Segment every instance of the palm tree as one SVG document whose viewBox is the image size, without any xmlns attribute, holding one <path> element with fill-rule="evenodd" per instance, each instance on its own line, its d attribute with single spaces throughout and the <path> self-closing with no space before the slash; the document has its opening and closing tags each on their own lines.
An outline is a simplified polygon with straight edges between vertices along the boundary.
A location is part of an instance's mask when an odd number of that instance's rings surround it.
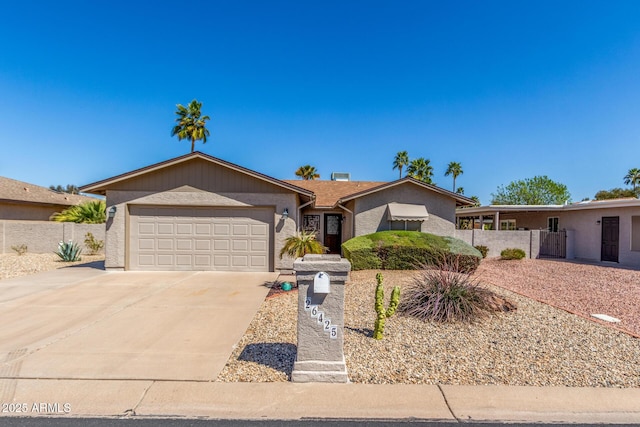
<svg viewBox="0 0 640 427">
<path fill-rule="evenodd" d="M 402 178 L 402 171 L 403 167 L 409 164 L 409 160 L 407 151 L 401 151 L 396 154 L 396 155 L 393 162 L 393 169 L 398 169 L 399 171 L 399 177 Z"/>
<path fill-rule="evenodd" d="M 624 183 L 628 185 L 630 184 L 632 185 L 634 190 L 636 190 L 638 186 L 639 184 L 640 186 L 640 169 L 636 168 L 633 168 L 628 171 L 627 175 L 625 175 L 624 179 Z"/>
<path fill-rule="evenodd" d="M 456 179 L 459 175 L 463 174 L 463 171 L 460 163 L 458 162 L 450 162 L 446 171 L 444 175 L 447 176 L 452 175 L 453 177 L 453 192 L 457 191 L 456 190 Z"/>
<path fill-rule="evenodd" d="M 304 180 L 312 180 L 319 179 L 320 177 L 315 167 L 310 165 L 306 165 L 299 167 L 294 174 Z"/>
<path fill-rule="evenodd" d="M 462 195 L 464 195 L 464 188 L 462 187 L 457 187 L 459 188 L 455 189 L 455 193 Z"/>
<path fill-rule="evenodd" d="M 177 135 L 179 140 L 188 139 L 191 141 L 191 152 L 194 152 L 195 145 L 195 141 L 202 140 L 205 144 L 210 133 L 206 127 L 206 121 L 211 119 L 209 116 L 201 114 L 202 103 L 194 99 L 185 108 L 182 104 L 177 104 L 177 109 L 176 114 L 178 117 L 174 120 L 178 123 L 172 128 L 171 136 Z"/>
<path fill-rule="evenodd" d="M 432 184 L 433 168 L 430 164 L 430 160 L 422 158 L 415 159 L 410 162 L 407 168 L 407 174 L 412 177 L 416 179 L 420 180 L 426 183 Z"/>
<path fill-rule="evenodd" d="M 59 213 L 54 213 L 50 218 L 50 220 L 60 222 L 68 222 L 92 224 L 100 224 L 106 222 L 106 204 L 104 200 L 96 200 L 73 206 L 66 209 Z"/>
</svg>

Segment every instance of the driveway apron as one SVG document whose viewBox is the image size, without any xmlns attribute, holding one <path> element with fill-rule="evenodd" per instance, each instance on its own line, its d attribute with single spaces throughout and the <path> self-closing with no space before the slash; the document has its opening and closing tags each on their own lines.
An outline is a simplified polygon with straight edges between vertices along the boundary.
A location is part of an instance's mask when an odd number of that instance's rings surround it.
<svg viewBox="0 0 640 427">
<path fill-rule="evenodd" d="M 175 380 L 208 381 L 215 380 L 267 294 L 265 283 L 274 281 L 278 273 L 184 272 L 109 272 L 86 269 L 63 269 L 24 278 L 0 281 L 0 378 L 110 379 Z"/>
</svg>

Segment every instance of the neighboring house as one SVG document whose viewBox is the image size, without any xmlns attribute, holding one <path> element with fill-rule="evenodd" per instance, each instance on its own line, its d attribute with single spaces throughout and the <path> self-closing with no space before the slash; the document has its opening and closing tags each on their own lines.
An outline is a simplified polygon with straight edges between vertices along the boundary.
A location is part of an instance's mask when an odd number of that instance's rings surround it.
<svg viewBox="0 0 640 427">
<path fill-rule="evenodd" d="M 496 205 L 459 209 L 456 214 L 459 223 L 474 224 L 474 228 L 481 228 L 497 230 L 545 230 L 553 232 L 569 230 L 567 246 L 573 249 L 570 257 L 592 261 L 616 262 L 623 265 L 640 266 L 640 199 L 616 199 L 611 200 L 581 202 L 565 205 Z"/>
<path fill-rule="evenodd" d="M 47 188 L 3 177 L 0 177 L 0 220 L 35 220 L 48 221 L 51 215 L 75 205 L 90 201 L 96 200 L 95 198 L 56 192 Z"/>
<path fill-rule="evenodd" d="M 143 270 L 195 270 L 270 271 L 292 268 L 291 258 L 280 259 L 279 254 L 286 238 L 303 228 L 318 231 L 318 239 L 334 253 L 340 253 L 340 244 L 352 237 L 386 229 L 417 229 L 443 235 L 453 235 L 455 231 L 455 207 L 474 203 L 471 199 L 408 177 L 388 183 L 376 182 L 327 181 L 283 181 L 199 152 L 186 155 L 84 186 L 81 191 L 106 196 L 109 215 L 106 226 L 106 267 L 110 269 Z"/>
</svg>

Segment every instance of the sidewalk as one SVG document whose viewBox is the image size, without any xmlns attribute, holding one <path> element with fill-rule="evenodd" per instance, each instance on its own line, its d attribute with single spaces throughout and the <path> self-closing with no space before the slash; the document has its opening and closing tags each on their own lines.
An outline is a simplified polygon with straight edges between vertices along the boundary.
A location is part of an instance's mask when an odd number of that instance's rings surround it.
<svg viewBox="0 0 640 427">
<path fill-rule="evenodd" d="M 485 421 L 528 422 L 609 423 L 640 424 L 640 389 L 573 388 L 547 387 L 397 385 L 267 383 L 232 383 L 172 381 L 131 380 L 0 379 L 0 399 L 4 416 L 136 417 L 163 417 L 227 419 L 302 419 L 306 418 L 355 419 L 401 419 L 472 422 Z"/>
</svg>

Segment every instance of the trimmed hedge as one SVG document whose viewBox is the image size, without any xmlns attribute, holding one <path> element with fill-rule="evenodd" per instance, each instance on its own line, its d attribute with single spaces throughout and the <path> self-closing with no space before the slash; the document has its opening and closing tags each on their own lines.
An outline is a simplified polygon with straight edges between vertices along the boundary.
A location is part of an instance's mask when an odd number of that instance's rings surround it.
<svg viewBox="0 0 640 427">
<path fill-rule="evenodd" d="M 413 231 L 383 231 L 350 239 L 342 245 L 344 255 L 351 262 L 353 270 L 375 269 L 392 270 L 407 270 L 424 268 L 424 265 L 447 266 L 461 272 L 473 272 L 478 266 L 482 258 L 481 252 L 461 240 L 450 237 L 437 236 L 432 234 Z"/>
<path fill-rule="evenodd" d="M 518 260 L 523 259 L 526 255 L 526 254 L 523 249 L 513 248 L 508 248 L 501 251 L 501 259 L 506 260 Z"/>
</svg>

